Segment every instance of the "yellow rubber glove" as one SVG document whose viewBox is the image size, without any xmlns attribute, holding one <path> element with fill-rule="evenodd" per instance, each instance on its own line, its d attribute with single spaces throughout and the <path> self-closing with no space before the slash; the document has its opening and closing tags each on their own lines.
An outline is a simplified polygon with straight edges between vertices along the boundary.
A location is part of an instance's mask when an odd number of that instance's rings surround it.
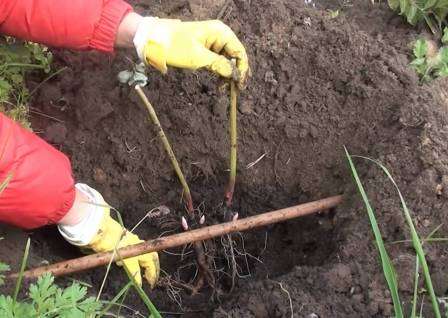
<svg viewBox="0 0 448 318">
<path fill-rule="evenodd" d="M 114 250 L 115 246 L 119 241 L 117 248 L 120 248 L 126 246 L 143 242 L 137 235 L 131 233 L 123 228 L 118 222 L 111 218 L 109 208 L 104 207 L 104 216 L 101 222 L 98 232 L 87 246 L 96 252 L 105 252 Z M 140 268 L 144 269 L 144 276 L 153 289 L 159 277 L 160 269 L 158 256 L 157 252 L 153 252 L 135 257 L 125 259 L 122 263 L 117 261 L 117 265 L 126 267 L 129 272 L 134 278 L 137 283 L 141 286 L 142 280 Z M 125 235 L 123 237 L 123 231 L 125 231 Z"/>
<path fill-rule="evenodd" d="M 195 70 L 201 68 L 205 68 L 224 77 L 238 80 L 240 88 L 243 88 L 249 71 L 248 59 L 245 48 L 231 29 L 219 20 L 214 20 L 194 22 L 184 22 L 174 19 L 164 19 L 145 17 L 140 23 L 134 38 L 134 44 L 141 60 L 147 65 L 151 65 L 163 73 L 167 73 L 167 66 L 171 66 Z M 236 58 L 236 70 L 229 59 Z"/>
</svg>

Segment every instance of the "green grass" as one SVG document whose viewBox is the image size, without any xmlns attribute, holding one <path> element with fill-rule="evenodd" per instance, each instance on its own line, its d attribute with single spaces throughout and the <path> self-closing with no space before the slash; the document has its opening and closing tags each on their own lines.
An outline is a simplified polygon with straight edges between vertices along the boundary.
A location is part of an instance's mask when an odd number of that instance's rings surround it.
<svg viewBox="0 0 448 318">
<path fill-rule="evenodd" d="M 144 291 L 141 286 L 138 285 L 135 281 L 132 275 L 127 269 L 124 265 L 123 267 L 128 277 L 129 281 L 132 285 L 141 299 L 144 303 L 150 313 L 152 318 L 160 318 L 162 317 L 159 312 L 153 304 L 148 296 Z M 119 222 L 123 229 L 125 229 L 125 228 L 121 215 L 118 210 L 114 209 L 116 208 L 110 208 L 112 209 L 116 212 Z M 146 219 L 148 214 L 147 214 L 131 229 L 131 233 Z M 114 254 L 115 254 L 117 250 L 117 245 L 114 250 Z"/>
<path fill-rule="evenodd" d="M 356 156 L 351 156 L 345 147 L 346 154 L 350 167 L 351 171 L 359 191 L 366 207 L 378 250 L 379 250 L 384 275 L 391 293 L 393 303 L 396 317 L 403 317 L 403 308 L 400 300 L 398 284 L 396 273 L 386 249 L 376 218 L 375 214 L 367 196 L 352 159 L 354 157 L 363 159 L 371 162 L 380 167 L 397 191 L 398 196 L 400 200 L 402 211 L 410 232 L 411 240 L 413 246 L 416 253 L 417 262 L 415 276 L 415 284 L 418 284 L 420 267 L 423 274 L 425 285 L 430 298 L 434 315 L 437 318 L 441 317 L 438 300 L 435 294 L 428 265 L 426 261 L 425 254 L 423 249 L 422 242 L 416 230 L 409 210 L 402 194 L 398 186 L 390 173 L 384 165 L 377 161 L 366 157 Z M 411 317 L 416 317 L 417 290 L 415 285 L 412 303 L 413 303 Z"/>
<path fill-rule="evenodd" d="M 29 72 L 38 70 L 42 72 L 49 73 L 52 60 L 52 55 L 46 47 L 34 43 L 19 41 L 12 38 L 0 36 L 0 111 L 4 113 L 11 118 L 26 128 L 30 129 L 28 103 L 31 95 L 28 90 L 25 83 L 25 75 Z"/>
<path fill-rule="evenodd" d="M 352 173 L 367 210 L 369 218 L 375 239 L 376 244 L 379 252 L 382 265 L 383 272 L 390 291 L 394 307 L 395 317 L 399 318 L 403 318 L 403 310 L 399 295 L 397 277 L 396 272 L 385 247 L 379 227 L 372 207 L 371 206 L 366 193 L 352 161 L 352 159 L 347 150 L 345 149 Z"/>
<path fill-rule="evenodd" d="M 20 289 L 23 277 L 23 275 L 27 262 L 29 254 L 30 244 L 30 240 L 28 237 L 27 242 L 25 248 L 24 253 L 21 264 L 19 275 L 17 279 L 15 288 L 13 296 L 13 311 L 15 305 L 17 301 L 17 299 Z"/>
</svg>

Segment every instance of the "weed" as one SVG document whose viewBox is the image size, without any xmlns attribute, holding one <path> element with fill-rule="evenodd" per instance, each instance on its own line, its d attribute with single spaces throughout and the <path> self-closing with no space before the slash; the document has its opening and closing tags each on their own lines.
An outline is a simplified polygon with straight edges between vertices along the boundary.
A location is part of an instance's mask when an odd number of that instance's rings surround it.
<svg viewBox="0 0 448 318">
<path fill-rule="evenodd" d="M 338 17 L 340 14 L 340 13 L 339 9 L 335 10 L 329 10 L 329 13 L 328 11 L 330 19 L 334 19 Z"/>
<path fill-rule="evenodd" d="M 161 318 L 160 314 L 151 302 L 141 287 L 138 286 L 127 271 L 129 281 L 117 294 L 111 301 L 104 301 L 99 299 L 99 297 L 87 297 L 87 287 L 82 283 L 75 281 L 68 288 L 61 288 L 54 282 L 54 278 L 49 272 L 38 278 L 36 283 L 29 286 L 26 299 L 18 301 L 18 296 L 21 289 L 23 276 L 29 254 L 30 242 L 28 238 L 22 260 L 20 270 L 14 291 L 13 296 L 0 294 L 0 317 L 11 318 L 39 318 L 43 317 L 54 318 L 96 318 L 114 316 L 110 311 L 112 307 L 118 307 L 118 313 L 122 308 L 133 309 L 123 304 L 124 299 L 129 291 L 130 287 L 134 287 L 144 302 L 153 318 Z M 9 270 L 9 266 L 0 262 L 0 286 L 4 283 L 4 272 Z"/>
<path fill-rule="evenodd" d="M 82 286 L 78 283 L 73 283 L 70 287 L 63 289 L 59 288 L 54 282 L 54 277 L 48 273 L 39 278 L 35 284 L 31 284 L 28 291 L 28 298 L 23 301 L 18 301 L 18 296 L 21 286 L 24 270 L 28 259 L 30 244 L 30 239 L 28 239 L 22 260 L 20 274 L 17 280 L 13 296 L 5 295 L 0 295 L 0 316 L 9 318 L 42 317 L 56 318 L 57 317 L 88 317 L 100 309 L 101 304 L 97 303 L 94 298 L 86 298 L 87 288 Z M 9 270 L 9 266 L 0 263 L 0 271 Z"/>
<path fill-rule="evenodd" d="M 8 265 L 4 263 L 0 262 L 0 286 L 4 284 L 4 281 L 5 277 L 4 272 L 6 272 L 10 270 L 10 269 L 9 265 Z"/>
<path fill-rule="evenodd" d="M 419 39 L 414 43 L 413 52 L 414 58 L 411 65 L 420 77 L 422 82 L 426 82 L 437 77 L 444 77 L 448 76 L 448 46 L 444 46 L 448 43 L 448 28 L 445 27 L 441 43 L 445 45 L 438 49 L 434 43 L 434 42 L 424 39 Z"/>
<path fill-rule="evenodd" d="M 418 39 L 413 46 L 413 52 L 414 58 L 411 64 L 412 68 L 417 72 L 423 83 L 435 78 L 448 76 L 448 47 L 444 45 L 448 44 L 448 30 L 446 20 L 448 13 L 448 1 L 444 0 L 388 0 L 389 6 L 405 18 L 411 25 L 415 25 L 424 20 L 433 33 L 440 36 L 440 41 L 444 46 L 438 48 L 435 42 L 423 39 Z"/>
<path fill-rule="evenodd" d="M 127 290 L 131 287 L 133 287 L 147 308 L 153 318 L 162 318 L 158 310 L 153 304 L 145 292 L 135 281 L 133 277 L 126 267 L 124 265 L 123 267 L 129 280 L 128 284 L 118 293 L 122 293 L 124 301 L 127 294 Z M 106 273 L 103 280 L 100 290 L 95 300 L 98 301 L 104 286 L 109 273 L 112 261 L 117 252 L 119 242 L 118 241 L 114 249 L 112 258 L 107 267 Z M 123 235 L 125 232 L 125 227 L 122 219 L 121 214 L 118 210 L 110 206 L 110 209 L 116 213 L 118 221 L 122 227 L 123 231 Z M 147 217 L 149 213 L 148 213 L 130 230 L 131 234 Z M 116 300 L 114 297 L 113 303 L 119 300 L 119 296 Z"/>
<path fill-rule="evenodd" d="M 367 209 L 370 221 L 381 257 L 383 270 L 385 277 L 390 289 L 395 311 L 396 317 L 403 317 L 403 311 L 401 303 L 399 299 L 397 278 L 395 272 L 388 255 L 377 223 L 376 218 L 365 191 L 352 160 L 352 157 L 345 148 L 346 155 L 354 178 L 365 205 Z M 396 189 L 399 197 L 405 219 L 410 230 L 412 244 L 416 253 L 417 263 L 415 277 L 415 284 L 418 284 L 418 277 L 419 267 L 421 267 L 427 291 L 430 297 L 434 314 L 436 318 L 441 318 L 438 300 L 435 294 L 430 274 L 428 265 L 426 261 L 425 254 L 422 246 L 422 242 L 416 230 L 409 210 L 401 192 L 392 176 L 385 166 L 379 162 L 369 158 L 357 156 L 358 157 L 372 162 L 381 168 Z M 414 292 L 412 313 L 415 317 L 417 297 L 416 286 Z"/>
<path fill-rule="evenodd" d="M 377 247 L 379 251 L 384 275 L 390 290 L 395 312 L 395 317 L 399 318 L 403 318 L 403 311 L 398 291 L 398 284 L 395 270 L 385 247 L 383 239 L 378 225 L 376 219 L 373 209 L 371 206 L 366 193 L 364 189 L 355 167 L 353 163 L 350 155 L 346 149 L 345 149 L 352 173 L 367 210 L 369 218 L 374 235 Z"/>
<path fill-rule="evenodd" d="M 35 69 L 41 70 L 47 73 L 50 72 L 50 64 L 52 60 L 52 55 L 47 48 L 34 43 L 18 41 L 8 37 L 4 37 L 0 39 L 0 110 L 26 128 L 30 128 L 30 124 L 28 118 L 28 109 L 27 105 L 30 95 L 25 85 L 25 75 L 27 71 Z"/>
<path fill-rule="evenodd" d="M 10 296 L 0 295 L 0 313 L 2 317 L 12 317 L 16 318 L 27 317 L 88 317 L 94 314 L 101 308 L 101 304 L 95 301 L 93 297 L 86 297 L 87 292 L 87 288 L 82 286 L 78 283 L 74 283 L 70 286 L 64 289 L 59 288 L 54 282 L 54 277 L 47 273 L 38 279 L 36 283 L 31 285 L 28 292 L 28 299 L 22 302 L 16 301 Z"/>
<path fill-rule="evenodd" d="M 445 23 L 448 12 L 448 2 L 445 0 L 387 0 L 390 7 L 401 15 L 405 17 L 408 23 L 415 25 L 420 22 L 425 21 L 433 33 L 436 33 L 440 31 Z"/>
</svg>

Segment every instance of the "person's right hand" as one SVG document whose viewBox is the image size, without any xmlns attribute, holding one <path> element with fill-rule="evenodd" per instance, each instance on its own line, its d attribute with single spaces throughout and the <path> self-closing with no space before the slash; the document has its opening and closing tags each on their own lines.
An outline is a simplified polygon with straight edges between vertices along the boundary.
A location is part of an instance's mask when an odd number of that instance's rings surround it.
<svg viewBox="0 0 448 318">
<path fill-rule="evenodd" d="M 141 60 L 147 65 L 151 65 L 163 73 L 167 73 L 167 66 L 171 66 L 196 70 L 200 68 L 205 68 L 226 78 L 234 78 L 239 84 L 240 88 L 244 87 L 249 71 L 248 57 L 244 47 L 230 27 L 218 20 L 191 22 L 183 22 L 179 20 L 147 17 L 140 22 L 134 39 L 134 44 Z M 236 65 L 233 65 L 230 59 L 236 59 Z"/>
</svg>

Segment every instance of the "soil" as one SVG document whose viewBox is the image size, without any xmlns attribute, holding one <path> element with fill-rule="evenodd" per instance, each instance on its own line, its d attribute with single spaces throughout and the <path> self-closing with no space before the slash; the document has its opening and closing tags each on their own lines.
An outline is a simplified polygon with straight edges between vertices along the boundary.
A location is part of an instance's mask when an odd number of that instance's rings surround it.
<svg viewBox="0 0 448 318">
<path fill-rule="evenodd" d="M 147 292 L 165 316 L 205 317 L 383 317 L 392 315 L 393 307 L 382 273 L 367 214 L 351 178 L 343 146 L 352 154 L 368 156 L 379 160 L 388 167 L 411 208 L 417 228 L 423 238 L 440 225 L 437 236 L 447 235 L 448 227 L 445 221 L 448 202 L 447 109 L 448 105 L 447 80 L 437 80 L 422 86 L 410 66 L 409 44 L 421 31 L 407 25 L 383 4 L 326 1 L 304 4 L 291 0 L 236 0 L 230 1 L 180 0 L 167 2 L 151 1 L 133 3 L 140 13 L 187 20 L 220 17 L 234 29 L 247 47 L 251 62 L 252 75 L 247 88 L 239 97 L 238 133 L 239 137 L 238 170 L 234 210 L 244 217 L 341 193 L 345 195 L 344 204 L 332 211 L 232 236 L 237 253 L 238 277 L 230 294 L 230 271 L 225 254 L 229 245 L 227 238 L 207 243 L 208 253 L 213 256 L 218 282 L 216 289 L 207 288 L 194 297 L 167 284 L 169 278 L 188 282 L 196 272 L 190 247 L 160 254 L 164 277 L 162 287 Z M 181 203 L 181 189 L 146 113 L 132 89 L 117 85 L 116 73 L 130 67 L 135 57 L 133 52 L 120 52 L 108 58 L 96 53 L 76 53 L 55 50 L 56 66 L 68 68 L 40 87 L 38 96 L 34 98 L 34 130 L 71 157 L 75 178 L 98 189 L 110 204 L 120 211 L 126 225 L 133 226 L 154 207 L 166 204 L 171 210 L 168 220 L 143 223 L 136 232 L 144 239 L 180 230 L 180 216 L 185 212 Z M 220 210 L 227 178 L 228 144 L 227 118 L 228 89 L 221 80 L 203 71 L 192 72 L 171 69 L 166 77 L 149 69 L 149 84 L 146 91 L 157 112 L 190 184 L 196 206 L 209 225 L 225 219 Z M 377 215 L 383 237 L 389 243 L 410 238 L 402 214 L 396 192 L 380 169 L 361 159 L 354 159 Z M 31 232 L 33 258 L 52 262 L 81 255 L 78 251 L 64 242 L 53 228 Z M 388 244 L 391 258 L 397 269 L 402 297 L 407 307 L 412 294 L 415 258 L 410 244 Z M 428 244 L 424 246 L 438 296 L 448 296 L 448 247 L 444 244 Z M 104 298 L 113 297 L 125 282 L 123 272 L 114 268 L 106 285 Z M 100 285 L 105 269 L 99 269 L 74 277 L 95 286 Z M 126 300 L 136 310 L 144 310 L 136 295 Z M 430 303 L 423 302 L 424 317 L 431 317 Z M 330 10 L 340 9 L 337 17 L 331 17 Z M 262 156 L 261 160 L 248 169 L 247 167 Z"/>
</svg>

